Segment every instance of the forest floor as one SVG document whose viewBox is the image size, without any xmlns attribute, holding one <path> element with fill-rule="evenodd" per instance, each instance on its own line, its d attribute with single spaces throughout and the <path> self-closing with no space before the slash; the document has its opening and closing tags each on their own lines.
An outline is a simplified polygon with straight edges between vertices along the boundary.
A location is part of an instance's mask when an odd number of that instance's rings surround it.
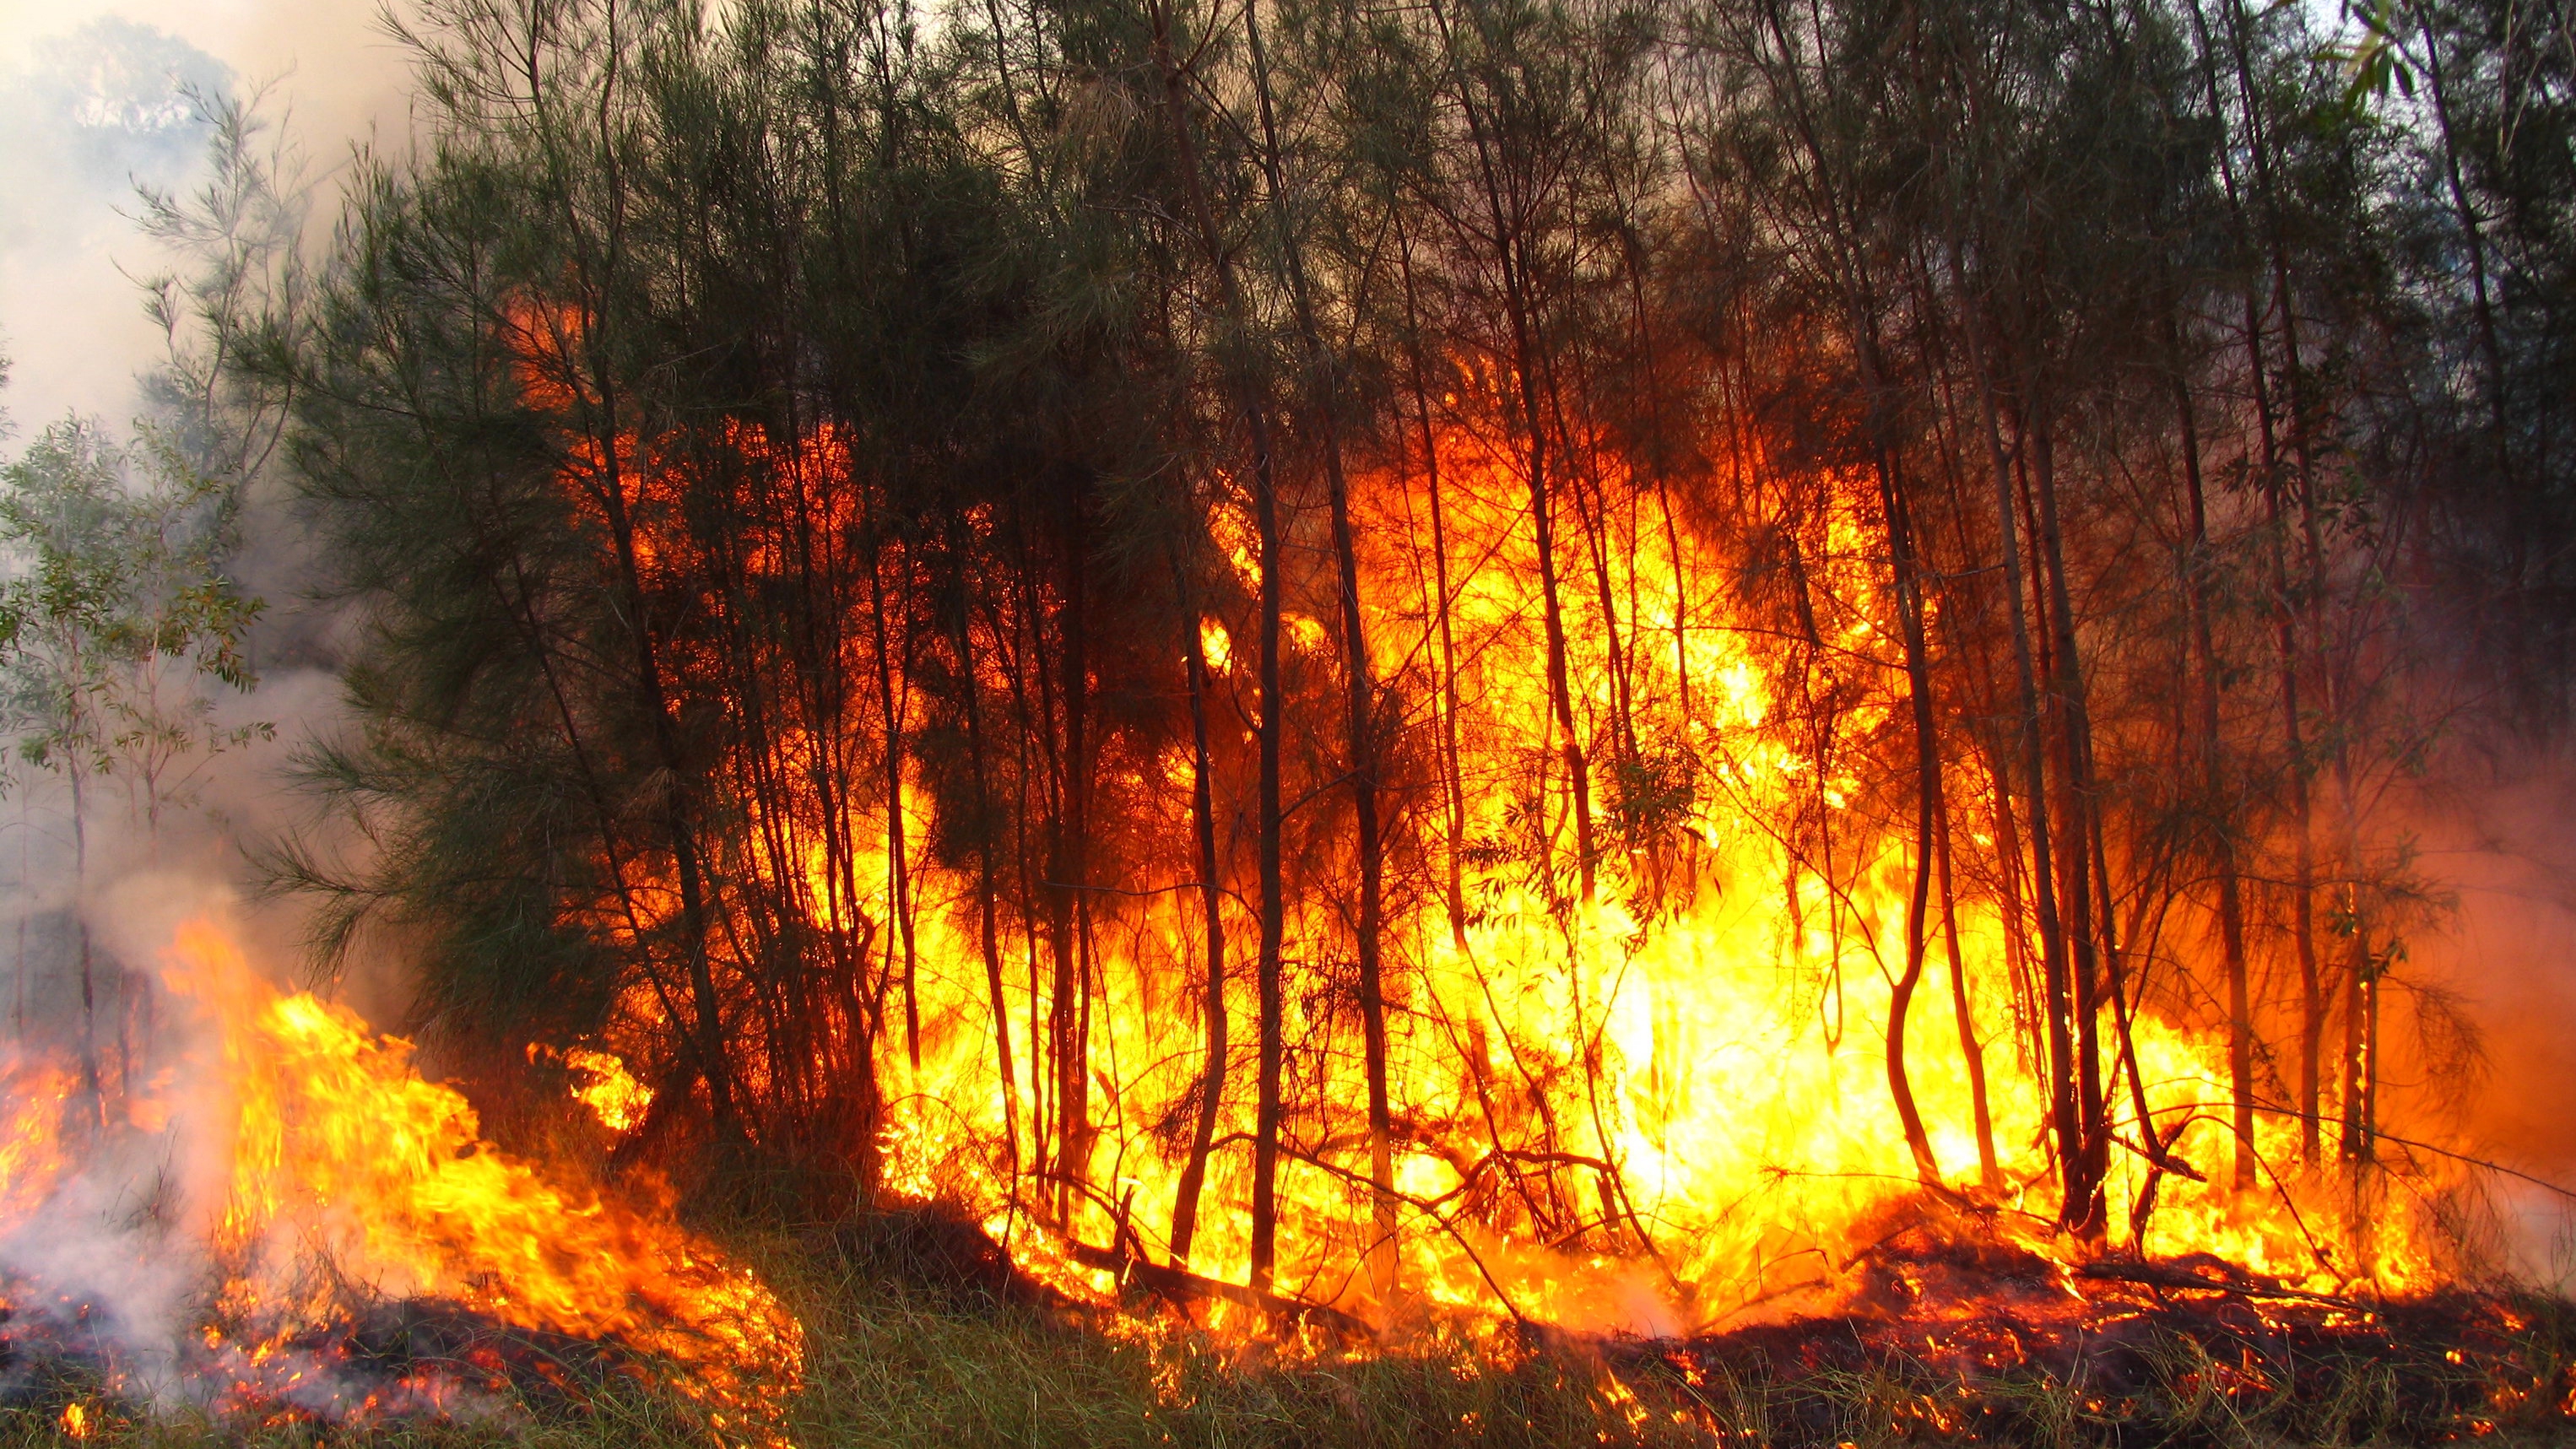
<svg viewBox="0 0 2576 1449">
<path fill-rule="evenodd" d="M 1802 1449 L 1981 1443 L 2044 1449 L 2410 1445 L 2476 1440 L 2514 1446 L 2576 1444 L 2576 1306 L 2458 1294 L 2374 1313 L 2365 1322 L 2323 1303 L 2256 1306 L 2257 1296 L 2177 1279 L 2107 1284 L 2109 1310 L 2048 1324 L 2014 1309 L 2009 1289 L 1975 1316 L 1947 1308 L 1939 1323 L 1876 1303 L 1865 1312 L 1681 1342 L 1601 1341 L 1526 1334 L 1444 1339 L 1399 1351 L 1227 1347 L 1195 1334 L 1141 1328 L 1052 1300 L 950 1230 L 898 1220 L 754 1246 L 752 1253 L 807 1326 L 804 1378 L 775 1433 L 733 1426 L 713 1437 L 701 1407 L 643 1390 L 528 1395 L 528 1404 L 475 1422 L 396 1422 L 357 1426 L 142 1413 L 85 1392 L 77 1374 L 15 1375 L 0 1415 L 0 1449 L 69 1443 L 137 1449 L 338 1445 L 353 1449 L 703 1449 L 708 1443 L 944 1449 L 978 1446 L 1206 1446 L 1211 1449 L 1408 1449 L 1412 1446 L 1773 1446 Z"/>
</svg>

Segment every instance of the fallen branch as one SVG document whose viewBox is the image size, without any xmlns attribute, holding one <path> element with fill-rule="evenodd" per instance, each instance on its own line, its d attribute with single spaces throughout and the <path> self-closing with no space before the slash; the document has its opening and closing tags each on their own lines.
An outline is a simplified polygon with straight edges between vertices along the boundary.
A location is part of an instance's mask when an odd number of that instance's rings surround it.
<svg viewBox="0 0 2576 1449">
<path fill-rule="evenodd" d="M 1122 1284 L 1139 1285 L 1179 1305 L 1218 1299 L 1254 1308 L 1274 1318 L 1292 1323 L 1315 1323 L 1348 1337 L 1374 1339 L 1374 1330 L 1364 1321 L 1338 1309 L 1199 1275 L 1180 1268 L 1158 1264 L 1136 1256 L 1068 1239 L 1063 1241 L 1066 1255 L 1085 1266 L 1117 1274 Z"/>
<path fill-rule="evenodd" d="M 2142 1262 L 2098 1261 L 2076 1265 L 2072 1276 L 2089 1280 L 2127 1282 L 2153 1287 L 2217 1292 L 2252 1298 L 2307 1302 L 2366 1314 L 2372 1310 L 2353 1300 L 2295 1289 L 2254 1277 L 2209 1277 L 2172 1265 Z"/>
</svg>

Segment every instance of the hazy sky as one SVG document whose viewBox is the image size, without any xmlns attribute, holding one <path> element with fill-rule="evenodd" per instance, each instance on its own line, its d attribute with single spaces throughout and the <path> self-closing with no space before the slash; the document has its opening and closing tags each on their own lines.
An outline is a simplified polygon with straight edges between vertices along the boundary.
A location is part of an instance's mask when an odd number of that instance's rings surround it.
<svg viewBox="0 0 2576 1449">
<path fill-rule="evenodd" d="M 145 276 L 164 266 L 156 250 L 119 211 L 133 212 L 132 179 L 188 183 L 204 139 L 173 95 L 179 79 L 225 86 L 237 93 L 271 82 L 270 112 L 284 116 L 320 175 L 336 172 L 355 139 L 399 134 L 404 115 L 402 56 L 381 30 L 374 0 L 0 0 L 0 348 L 13 360 L 9 385 L 0 397 L 19 439 L 71 408 L 121 424 L 133 408 L 133 374 L 157 355 L 160 338 L 140 312 L 140 293 L 119 269 Z"/>
</svg>

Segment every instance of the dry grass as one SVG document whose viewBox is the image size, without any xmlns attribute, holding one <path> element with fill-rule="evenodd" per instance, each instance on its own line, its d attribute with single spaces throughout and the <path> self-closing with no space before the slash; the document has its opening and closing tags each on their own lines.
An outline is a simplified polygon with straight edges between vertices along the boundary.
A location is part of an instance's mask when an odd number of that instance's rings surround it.
<svg viewBox="0 0 2576 1449">
<path fill-rule="evenodd" d="M 1055 1449 L 1190 1446 L 1219 1449 L 1399 1449 L 1436 1445 L 1798 1446 L 1831 1449 L 1976 1442 L 2055 1449 L 2174 1445 L 2219 1449 L 2431 1443 L 2472 1437 L 2513 1445 L 2576 1443 L 2563 1412 L 2576 1359 L 2576 1322 L 2563 1305 L 2538 1305 L 2513 1353 L 2525 1381 L 2425 1386 L 2426 1365 L 2444 1365 L 2441 1349 L 2298 1364 L 2298 1372 L 2250 1387 L 2213 1346 L 2179 1335 L 2155 1342 L 2145 1383 L 2115 1399 L 2036 1373 L 1964 1385 L 1930 1365 L 1880 1354 L 1855 1367 L 1685 1369 L 1643 1345 L 1533 1347 L 1456 1339 L 1397 1354 L 1278 1353 L 1228 1348 L 1191 1335 L 1125 1333 L 1011 1291 L 1006 1280 L 959 1272 L 898 1232 L 777 1241 L 755 1252 L 808 1323 L 808 1365 L 783 1434 L 801 1448 L 965 1449 L 984 1445 Z M 477 1423 L 329 1426 L 224 1422 L 185 1412 L 154 1415 L 99 1399 L 93 1383 L 21 1380 L 0 1418 L 0 1449 L 65 1443 L 64 1408 L 83 1404 L 93 1445 L 138 1449 L 336 1444 L 358 1449 L 706 1449 L 709 1429 L 695 1407 L 635 1388 Z M 2486 1407 L 2461 1414 L 2456 1388 Z"/>
</svg>

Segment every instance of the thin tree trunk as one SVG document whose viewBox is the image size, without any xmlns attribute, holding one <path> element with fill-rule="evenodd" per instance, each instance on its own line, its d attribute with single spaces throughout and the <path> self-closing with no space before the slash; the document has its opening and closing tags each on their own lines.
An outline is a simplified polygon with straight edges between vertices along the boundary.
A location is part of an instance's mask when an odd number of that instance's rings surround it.
<svg viewBox="0 0 2576 1449">
<path fill-rule="evenodd" d="M 87 843 L 84 770 L 76 759 L 68 771 L 72 802 L 74 869 L 72 904 L 82 1016 L 80 1059 L 83 1093 L 92 1131 L 104 1130 L 106 1120 L 106 1104 L 95 1030 L 96 999 L 93 941 L 85 906 Z M 72 750 L 84 748 L 76 741 Z"/>
<path fill-rule="evenodd" d="M 1226 953 L 1221 907 L 1223 898 L 1213 802 L 1211 756 L 1206 711 L 1207 673 L 1199 620 L 1184 576 L 1176 562 L 1175 575 L 1180 587 L 1193 747 L 1192 821 L 1198 861 L 1201 907 L 1205 932 L 1203 1004 L 1205 1049 L 1188 1158 L 1176 1188 L 1169 1249 L 1175 1266 L 1186 1267 L 1195 1241 L 1198 1207 L 1223 1096 L 1228 1059 L 1228 1025 L 1225 999 Z"/>
<path fill-rule="evenodd" d="M 1431 607 L 1439 645 L 1442 781 L 1449 826 L 1444 871 L 1445 899 L 1453 944 L 1462 954 L 1467 947 L 1463 865 L 1466 818 L 1458 725 L 1459 707 L 1446 530 L 1437 435 L 1431 418 L 1409 237 L 1398 222 L 1398 256 L 1406 299 L 1406 344 L 1417 424 L 1421 435 L 1431 528 L 1435 595 Z"/>
<path fill-rule="evenodd" d="M 1973 321 L 1967 331 L 1979 388 L 1988 453 L 1992 467 L 2020 709 L 2016 732 L 2024 785 L 2028 791 L 2031 900 L 2041 940 L 2051 1123 L 2057 1146 L 2062 1187 L 2061 1222 L 2072 1229 L 2081 1221 L 2092 1188 L 2082 1170 L 2086 1130 L 2077 1110 L 2073 1001 L 2065 933 L 2058 914 L 2047 806 L 2047 781 L 2040 727 L 2040 700 L 2033 658 L 2011 465 L 2003 448 L 1990 375 Z M 2009 799 L 1999 801 L 1999 814 L 2009 811 Z"/>
<path fill-rule="evenodd" d="M 882 720 L 887 822 L 889 905 L 896 932 L 889 948 L 900 949 L 906 1051 L 910 1068 L 917 1074 L 921 1066 L 917 952 L 912 914 L 903 799 L 903 711 L 897 706 L 905 672 L 894 663 L 887 625 L 888 601 L 880 574 L 882 547 L 868 561 L 872 621 Z"/>
<path fill-rule="evenodd" d="M 1956 1031 L 1970 1086 L 1972 1122 L 1977 1145 L 1981 1187 L 1990 1194 L 2001 1191 L 2003 1180 L 1995 1143 L 1984 1051 L 1976 1030 L 1957 918 L 1948 801 L 1944 790 L 1935 816 L 1938 877 L 1943 932 Z M 2007 929 L 2018 930 L 2017 920 Z"/>
<path fill-rule="evenodd" d="M 1089 655 L 1086 504 L 1078 493 L 1067 500 L 1063 595 L 1060 614 L 1064 800 L 1051 865 L 1056 937 L 1054 1026 L 1058 1039 L 1058 1145 L 1056 1167 L 1067 1223 L 1087 1181 L 1097 1131 L 1090 1114 L 1089 1032 L 1091 999 L 1089 921 Z"/>
<path fill-rule="evenodd" d="M 699 848 L 689 816 L 688 769 L 668 692 L 626 494 L 623 459 L 626 427 L 620 416 L 619 393 L 597 339 L 608 312 L 598 301 L 615 295 L 624 274 L 625 180 L 612 162 L 602 191 L 608 199 L 602 235 L 593 236 L 589 217 L 567 189 L 554 192 L 560 222 L 577 258 L 572 279 L 578 298 L 586 377 L 598 424 L 587 440 L 596 451 L 602 474 L 596 493 L 608 524 L 614 563 L 613 581 L 631 637 L 636 705 L 646 721 L 658 764 L 666 776 L 659 822 L 667 836 L 681 904 L 679 926 L 691 990 L 698 1063 L 708 1089 L 714 1126 L 722 1139 L 739 1146 L 745 1137 L 709 953 L 710 922 Z M 611 11 L 598 113 L 605 129 L 624 54 Z M 531 104 L 545 104 L 531 71 Z"/>
<path fill-rule="evenodd" d="M 1540 399 L 1543 360 L 1529 287 L 1526 219 L 1507 201 L 1494 152 L 1501 143 L 1471 95 L 1440 0 L 1433 0 L 1432 13 L 1440 28 L 1477 158 L 1482 191 L 1492 229 L 1490 240 L 1503 281 L 1524 450 L 1524 464 L 1540 586 L 1549 691 L 1575 826 L 1578 876 L 1582 900 L 1589 905 L 1596 897 L 1596 855 L 1589 789 L 1589 762 L 1580 740 L 1570 685 L 1567 641 L 1555 557 L 1554 524 L 1546 432 L 1547 411 Z"/>
<path fill-rule="evenodd" d="M 2509 489 L 2511 485 L 2506 369 L 2492 302 L 2487 250 L 2480 219 L 2467 194 L 2453 125 L 2441 44 L 2428 7 L 2419 0 L 2409 3 L 2424 37 L 2426 61 L 2424 67 L 2437 130 L 2445 187 L 2464 241 L 2472 286 L 2472 303 L 2482 350 L 2487 362 L 2490 421 L 2496 464 Z"/>
<path fill-rule="evenodd" d="M 1348 769 L 1353 800 L 1359 887 L 1356 946 L 1370 1145 L 1369 1169 L 1377 1236 L 1368 1258 L 1375 1289 L 1382 1299 L 1396 1291 L 1397 1222 L 1392 1173 L 1392 1132 L 1382 952 L 1384 869 L 1373 703 L 1375 685 L 1368 647 L 1348 484 L 1340 439 L 1338 365 L 1326 349 L 1315 315 L 1301 241 L 1290 226 L 1269 72 L 1258 19 L 1258 0 L 1246 0 L 1244 11 L 1264 143 L 1263 163 L 1303 352 L 1323 391 L 1315 416 L 1326 474 L 1332 543 L 1337 565 L 1345 667 Z"/>
<path fill-rule="evenodd" d="M 708 952 L 709 921 L 699 849 L 686 809 L 686 767 L 666 689 L 617 458 L 620 444 L 613 405 L 603 393 L 605 477 L 601 494 L 607 513 L 621 591 L 628 601 L 641 706 L 669 783 L 663 790 L 662 824 L 669 841 L 681 900 L 680 925 L 699 1042 L 699 1062 L 709 1090 L 712 1114 L 719 1132 L 738 1139 L 741 1131 L 720 1006 Z"/>
<path fill-rule="evenodd" d="M 2083 1130 L 2079 1168 L 2082 1200 L 2068 1202 L 2070 1229 L 2085 1238 L 2098 1238 L 2105 1227 L 2103 1196 L 2110 1138 L 2096 1037 L 2101 941 L 2094 934 L 2092 902 L 2096 894 L 2088 863 L 2088 848 L 2098 835 L 2089 726 L 2057 504 L 2052 435 L 2043 415 L 2028 437 L 2040 521 L 2041 575 L 2048 587 L 2044 611 L 2054 622 L 2052 692 L 2058 700 L 2065 762 L 2060 784 L 2068 910 L 2076 925 L 2071 935 L 2073 1032 L 2079 1117 Z"/>
<path fill-rule="evenodd" d="M 2250 1189 L 2257 1184 L 2258 1166 L 2254 1130 L 2254 1033 L 2243 913 L 2232 823 L 2217 816 L 2228 805 L 2221 730 L 2221 679 L 2216 661 L 2207 578 L 2215 560 L 2209 536 L 2197 421 L 2179 353 L 2179 333 L 2167 319 L 2168 344 L 2175 351 L 2173 380 L 2189 514 L 2189 532 L 2182 569 L 2195 670 L 2198 677 L 2196 754 L 2200 768 L 2205 830 L 2218 887 L 2221 940 L 2229 1016 L 2229 1060 L 2232 1128 L 2235 1136 L 2234 1178 L 2237 1188 Z"/>
<path fill-rule="evenodd" d="M 1020 1111 L 999 937 L 998 910 L 999 884 L 993 834 L 994 808 L 987 743 L 982 717 L 982 683 L 972 647 L 971 609 L 962 603 L 957 611 L 954 642 L 965 708 L 968 743 L 978 817 L 976 844 L 978 872 L 979 938 L 992 1017 L 996 1065 L 1003 1097 L 1005 1146 L 1012 1193 L 1017 1193 L 1021 1162 L 1018 1126 Z"/>
<path fill-rule="evenodd" d="M 2299 1089 L 2302 1159 L 2312 1164 L 2320 1158 L 2321 1059 L 2328 1010 L 2314 935 L 2316 910 L 2311 777 L 2303 737 L 2295 616 L 2288 575 L 2280 457 L 2262 339 L 2264 331 L 2253 288 L 2249 282 L 2243 300 L 2248 373 L 2257 424 L 2268 530 L 2281 715 L 2294 850 L 2291 911 L 2301 995 Z M 2304 486 L 2310 459 L 2297 325 L 2260 90 L 2254 85 L 2241 0 L 2227 0 L 2228 38 L 2248 147 L 2267 208 L 2266 244 L 2276 304 L 2282 310 L 2283 359 L 2290 390 L 2291 424 Z M 2214 44 L 2199 0 L 2194 0 L 2191 12 L 2202 50 L 2210 59 L 2203 69 L 2213 113 L 2221 111 Z M 2246 220 L 2228 147 L 2219 148 L 2218 157 L 2232 215 L 2241 225 Z"/>
<path fill-rule="evenodd" d="M 1905 1044 L 1908 1010 L 1923 972 L 1929 895 L 1934 868 L 1936 817 L 1940 799 L 1940 769 L 1935 716 L 1925 646 L 1917 561 L 1900 482 L 1884 455 L 1878 463 L 1882 508 L 1892 553 L 1905 654 L 1917 768 L 1916 858 L 1907 902 L 1904 968 L 1892 991 L 1885 1043 L 1885 1067 L 1891 1094 L 1920 1179 L 1936 1186 L 1942 1178 L 1906 1071 Z"/>
<path fill-rule="evenodd" d="M 1276 1254 L 1276 1182 L 1283 1111 L 1284 1039 L 1283 965 L 1285 914 L 1282 850 L 1281 773 L 1285 699 L 1281 680 L 1281 541 L 1270 421 L 1251 379 L 1233 379 L 1250 444 L 1259 576 L 1257 851 L 1260 903 L 1260 935 L 1257 961 L 1257 1088 L 1249 1256 L 1250 1285 L 1265 1292 L 1272 1286 Z M 1185 77 L 1173 49 L 1168 6 L 1153 5 L 1154 53 L 1162 84 L 1162 107 L 1179 160 L 1190 210 L 1207 263 L 1216 270 L 1225 317 L 1235 326 L 1244 326 L 1245 310 L 1205 186 L 1200 157 L 1185 100 Z"/>
</svg>

